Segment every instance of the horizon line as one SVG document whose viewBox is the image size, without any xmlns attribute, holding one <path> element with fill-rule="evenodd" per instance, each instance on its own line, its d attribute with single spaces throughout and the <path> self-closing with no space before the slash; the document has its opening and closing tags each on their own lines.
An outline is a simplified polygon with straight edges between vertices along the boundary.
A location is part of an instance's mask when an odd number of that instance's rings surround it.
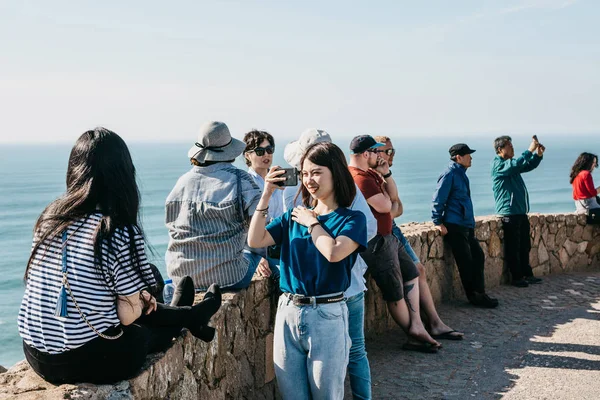
<svg viewBox="0 0 600 400">
<path fill-rule="evenodd" d="M 399 134 L 395 135 L 385 134 L 384 136 L 399 136 L 405 139 L 425 139 L 446 137 L 453 136 L 467 136 L 474 138 L 484 135 L 499 135 L 499 132 L 482 132 L 480 133 L 455 133 L 433 134 L 417 134 L 407 135 Z M 5 141 L 0 138 L 0 146 L 9 145 L 58 145 L 73 144 L 72 140 L 61 140 L 52 141 L 42 140 L 20 141 Z M 554 132 L 516 133 L 506 132 L 505 134 L 516 137 L 522 137 L 534 134 L 553 137 L 560 135 L 579 136 L 587 136 L 600 134 L 600 132 L 587 131 L 585 132 Z M 142 143 L 149 144 L 179 144 L 188 143 L 193 140 L 193 136 L 191 139 L 187 139 L 179 138 L 172 140 L 158 138 L 145 140 L 137 138 L 131 139 L 125 139 L 127 143 L 138 144 Z M 278 135 L 281 140 L 293 140 L 297 139 L 299 135 L 294 136 L 282 134 Z M 351 138 L 357 135 L 341 135 L 342 138 Z M 371 133 L 372 136 L 377 136 L 379 133 Z"/>
</svg>

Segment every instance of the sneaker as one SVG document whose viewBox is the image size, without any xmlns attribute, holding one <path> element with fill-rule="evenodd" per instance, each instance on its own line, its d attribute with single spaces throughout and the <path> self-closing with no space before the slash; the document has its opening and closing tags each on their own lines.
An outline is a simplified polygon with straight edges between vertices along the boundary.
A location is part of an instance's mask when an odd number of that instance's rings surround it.
<svg viewBox="0 0 600 400">
<path fill-rule="evenodd" d="M 529 276 L 531 277 L 526 277 L 525 280 L 530 284 L 539 284 L 543 281 L 541 280 L 543 279 L 539 278 L 533 276 Z"/>
<path fill-rule="evenodd" d="M 475 292 L 468 297 L 470 303 L 475 306 L 485 308 L 496 308 L 499 304 L 498 300 L 490 297 L 485 293 L 479 293 Z"/>
<path fill-rule="evenodd" d="M 512 281 L 512 286 L 518 287 L 522 288 L 530 286 L 529 285 L 528 281 L 524 278 L 521 279 Z"/>
</svg>

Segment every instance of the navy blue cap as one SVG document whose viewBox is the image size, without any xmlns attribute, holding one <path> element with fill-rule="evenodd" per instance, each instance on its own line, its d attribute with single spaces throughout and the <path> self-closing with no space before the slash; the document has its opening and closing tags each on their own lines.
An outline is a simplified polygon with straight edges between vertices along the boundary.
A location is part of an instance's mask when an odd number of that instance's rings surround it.
<svg viewBox="0 0 600 400">
<path fill-rule="evenodd" d="M 385 144 L 377 142 L 372 136 L 368 135 L 361 135 L 352 139 L 350 146 L 351 154 L 359 154 L 364 152 L 370 149 L 385 146 Z"/>
</svg>

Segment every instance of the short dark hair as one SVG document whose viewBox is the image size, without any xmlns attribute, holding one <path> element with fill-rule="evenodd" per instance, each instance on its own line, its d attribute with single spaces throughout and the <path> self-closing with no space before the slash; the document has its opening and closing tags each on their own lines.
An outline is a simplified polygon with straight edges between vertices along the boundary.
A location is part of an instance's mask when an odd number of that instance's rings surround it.
<svg viewBox="0 0 600 400">
<path fill-rule="evenodd" d="M 349 207 L 352 203 L 356 195 L 356 187 L 353 178 L 349 171 L 345 156 L 341 149 L 331 142 L 320 142 L 309 147 L 301 160 L 301 168 L 306 159 L 317 165 L 325 167 L 331 171 L 332 175 L 334 195 L 335 200 L 339 207 Z M 307 207 L 314 207 L 316 202 L 302 183 L 301 190 L 303 203 Z"/>
<path fill-rule="evenodd" d="M 512 140 L 510 136 L 508 136 L 504 135 L 504 136 L 497 137 L 494 141 L 494 148 L 497 154 L 499 152 L 499 148 L 500 149 L 507 145 L 508 142 L 512 142 Z"/>
<path fill-rule="evenodd" d="M 244 154 L 255 149 L 265 140 L 269 142 L 271 146 L 275 147 L 275 144 L 273 136 L 267 132 L 254 129 L 244 135 L 243 141 L 246 143 L 246 147 L 244 150 Z M 245 162 L 247 166 L 251 166 L 250 161 L 244 157 Z"/>
</svg>

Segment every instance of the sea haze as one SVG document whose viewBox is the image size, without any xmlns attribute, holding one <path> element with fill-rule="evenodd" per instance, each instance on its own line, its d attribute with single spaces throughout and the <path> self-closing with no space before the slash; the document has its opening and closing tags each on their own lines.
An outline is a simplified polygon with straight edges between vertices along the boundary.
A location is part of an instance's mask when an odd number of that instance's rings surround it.
<svg viewBox="0 0 600 400">
<path fill-rule="evenodd" d="M 22 277 L 31 247 L 32 229 L 38 216 L 47 204 L 64 192 L 66 168 L 71 145 L 0 145 L 0 255 L 0 365 L 9 366 L 24 358 L 20 338 L 17 331 L 16 318 L 24 288 Z M 478 151 L 473 154 L 473 166 L 468 171 L 476 216 L 494 214 L 494 208 L 490 176 L 490 162 L 494 156 L 492 144 L 493 135 L 484 138 L 462 137 L 411 139 L 393 138 L 397 152 L 392 170 L 404 205 L 404 215 L 396 220 L 400 223 L 429 220 L 431 199 L 439 175 L 448 163 L 448 149 L 452 144 L 463 141 Z M 164 255 L 168 238 L 164 222 L 164 201 L 178 177 L 191 168 L 186 156 L 190 143 L 164 144 L 147 144 L 131 143 L 130 147 L 138 173 L 138 178 L 142 199 L 141 219 L 150 245 L 149 256 L 165 274 Z M 538 169 L 524 175 L 530 194 L 531 211 L 545 213 L 574 211 L 569 182 L 569 171 L 577 155 L 583 151 L 598 152 L 597 148 L 586 148 L 589 138 L 578 138 L 571 135 L 544 137 L 540 135 L 540 139 L 547 147 L 547 153 Z M 528 137 L 515 137 L 513 141 L 517 155 L 528 147 Z M 282 144 L 276 146 L 275 163 L 284 166 Z M 350 139 L 332 137 L 347 154 Z M 235 162 L 239 167 L 246 168 L 241 157 Z"/>
</svg>

